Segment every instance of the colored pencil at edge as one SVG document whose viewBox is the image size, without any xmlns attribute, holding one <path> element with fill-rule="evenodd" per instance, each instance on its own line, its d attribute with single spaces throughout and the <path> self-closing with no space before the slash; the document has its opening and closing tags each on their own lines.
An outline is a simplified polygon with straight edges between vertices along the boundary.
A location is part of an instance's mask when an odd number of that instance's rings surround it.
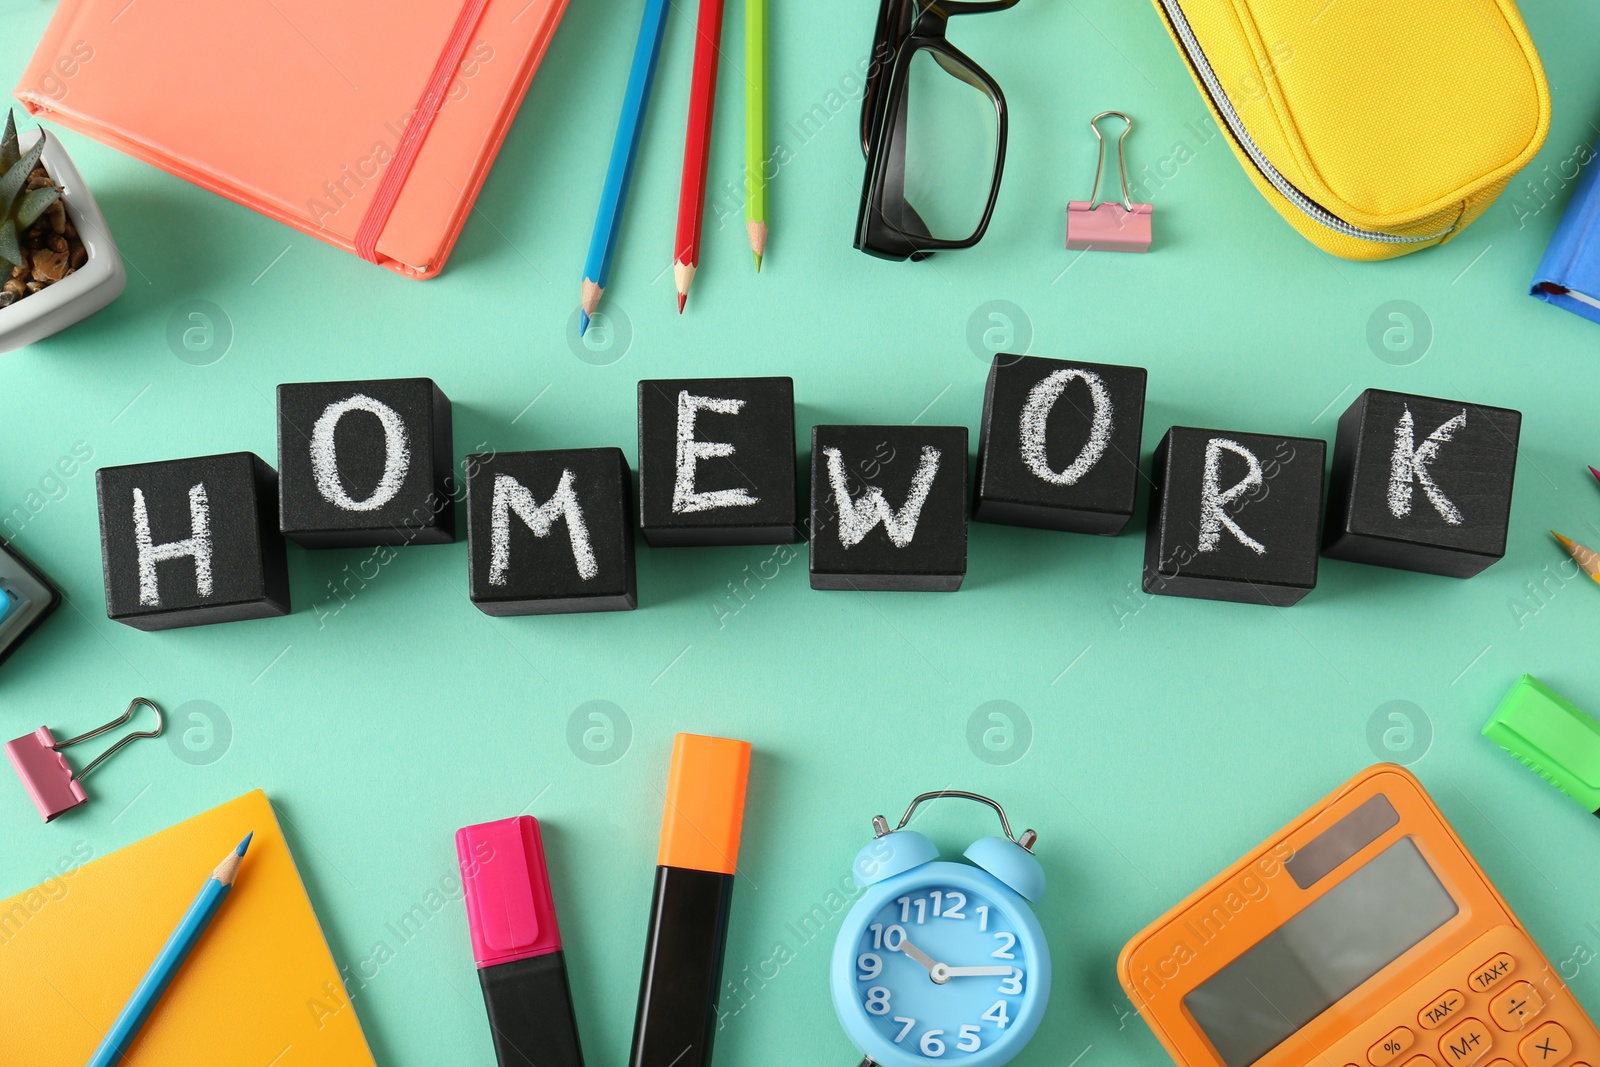
<svg viewBox="0 0 1600 1067">
<path fill-rule="evenodd" d="M 1597 470 L 1594 466 L 1589 466 L 1588 468 L 1597 480 L 1600 480 L 1600 470 Z"/>
<path fill-rule="evenodd" d="M 668 0 L 647 0 L 631 66 L 627 86 L 586 262 L 581 295 L 581 332 L 585 332 L 608 282 L 612 259 L 662 44 L 669 6 Z"/>
<path fill-rule="evenodd" d="M 87 1067 L 116 1067 L 173 978 L 217 912 L 233 885 L 244 854 L 254 833 L 247 836 L 213 871 L 138 985 L 89 1061 Z"/>
<path fill-rule="evenodd" d="M 1600 554 L 1595 551 L 1573 541 L 1559 533 L 1551 530 L 1552 534 L 1584 572 L 1596 582 L 1600 584 Z"/>
<path fill-rule="evenodd" d="M 719 55 L 724 0 L 700 0 L 687 131 L 674 266 L 679 312 L 682 313 L 698 263 Z"/>
<path fill-rule="evenodd" d="M 765 171 L 767 147 L 767 0 L 746 0 L 746 161 L 747 227 L 757 273 L 761 268 L 768 232 L 766 215 L 767 185 Z"/>
</svg>

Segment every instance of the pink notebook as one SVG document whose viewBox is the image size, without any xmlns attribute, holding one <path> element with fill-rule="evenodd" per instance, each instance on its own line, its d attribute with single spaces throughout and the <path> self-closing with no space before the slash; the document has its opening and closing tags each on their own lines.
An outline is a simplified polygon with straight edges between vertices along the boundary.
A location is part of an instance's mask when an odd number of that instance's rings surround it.
<svg viewBox="0 0 1600 1067">
<path fill-rule="evenodd" d="M 567 0 L 136 0 L 62 0 L 15 94 L 35 115 L 78 131 L 410 278 L 430 278 L 442 268 L 561 17 Z"/>
</svg>

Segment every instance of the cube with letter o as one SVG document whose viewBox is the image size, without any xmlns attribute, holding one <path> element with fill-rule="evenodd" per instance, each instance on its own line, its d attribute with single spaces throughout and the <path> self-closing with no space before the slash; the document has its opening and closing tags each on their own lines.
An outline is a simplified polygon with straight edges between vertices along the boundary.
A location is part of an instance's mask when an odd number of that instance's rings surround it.
<svg viewBox="0 0 1600 1067">
<path fill-rule="evenodd" d="M 450 543 L 455 537 L 452 430 L 451 402 L 430 378 L 282 384 L 277 388 L 281 527 L 283 535 L 305 548 L 323 548 Z"/>
</svg>

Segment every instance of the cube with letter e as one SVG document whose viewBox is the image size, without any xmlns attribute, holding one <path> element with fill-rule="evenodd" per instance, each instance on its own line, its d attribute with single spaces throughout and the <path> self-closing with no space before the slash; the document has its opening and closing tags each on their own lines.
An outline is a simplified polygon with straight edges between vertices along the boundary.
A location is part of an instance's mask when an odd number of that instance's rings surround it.
<svg viewBox="0 0 1600 1067">
<path fill-rule="evenodd" d="M 643 380 L 638 383 L 639 526 L 651 547 L 793 543 L 801 538 L 797 517 L 793 380 L 785 376 L 727 379 Z"/>
</svg>

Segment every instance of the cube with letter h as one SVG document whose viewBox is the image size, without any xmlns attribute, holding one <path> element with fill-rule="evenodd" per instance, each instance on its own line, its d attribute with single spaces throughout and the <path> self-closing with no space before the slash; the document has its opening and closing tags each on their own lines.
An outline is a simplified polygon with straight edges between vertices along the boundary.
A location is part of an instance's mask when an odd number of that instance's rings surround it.
<svg viewBox="0 0 1600 1067">
<path fill-rule="evenodd" d="M 1504 556 L 1522 416 L 1515 410 L 1371 389 L 1363 392 L 1339 420 L 1332 465 L 1324 554 L 1332 558 L 1464 578 L 1473 576 Z"/>
<path fill-rule="evenodd" d="M 796 496 L 793 380 L 786 376 L 730 379 L 642 380 L 638 386 L 639 480 L 639 525 L 647 543 L 654 547 L 793 543 L 799 539 Z"/>
<path fill-rule="evenodd" d="M 1153 465 L 1151 518 L 1147 529 L 1143 586 L 1147 593 L 1283 606 L 1295 604 L 1316 585 L 1326 446 L 1323 440 L 1172 427 L 1156 449 Z"/>
<path fill-rule="evenodd" d="M 287 538 L 306 548 L 319 548 L 448 543 L 454 540 L 452 403 L 431 379 L 409 379 L 281 384 L 277 391 L 281 530 Z"/>
<path fill-rule="evenodd" d="M 1136 500 L 1147 372 L 1143 368 L 1070 362 L 1044 358 L 996 354 L 986 384 L 978 453 L 974 516 L 978 521 L 1107 535 L 1120 533 L 1132 517 Z"/>
<path fill-rule="evenodd" d="M 630 472 L 624 455 L 617 447 L 473 455 L 466 457 L 469 578 L 471 601 L 486 614 L 501 616 L 634 609 L 637 605 L 636 569 L 630 503 Z"/>
<path fill-rule="evenodd" d="M 863 590 L 955 591 L 960 588 L 967 569 L 967 428 L 961 427 L 875 426 L 820 426 L 813 427 L 810 576 L 813 589 Z"/>
<path fill-rule="evenodd" d="M 157 630 L 201 624 L 280 616 L 291 611 L 285 545 L 278 528 L 276 472 L 251 452 L 237 453 L 99 469 L 96 476 L 108 617 L 141 630 Z"/>
</svg>

